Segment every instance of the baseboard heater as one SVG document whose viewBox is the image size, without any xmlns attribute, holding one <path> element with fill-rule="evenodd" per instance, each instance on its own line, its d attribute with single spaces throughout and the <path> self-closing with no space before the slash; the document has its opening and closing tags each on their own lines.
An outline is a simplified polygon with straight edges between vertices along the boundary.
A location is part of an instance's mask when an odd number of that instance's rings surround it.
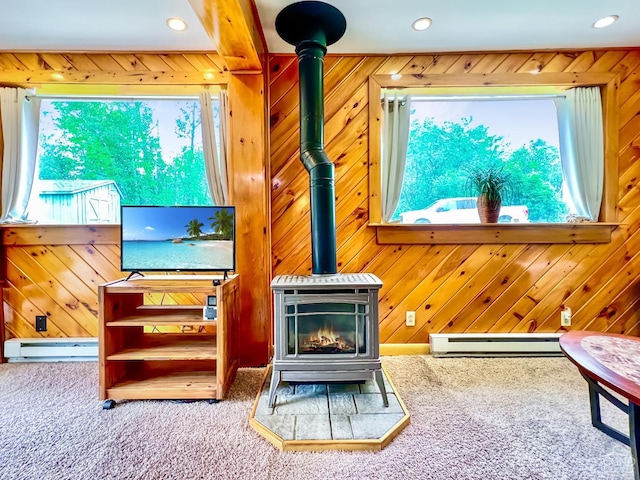
<svg viewBox="0 0 640 480">
<path fill-rule="evenodd" d="M 430 334 L 429 342 L 431 355 L 435 357 L 470 356 L 558 356 L 562 355 L 559 345 L 559 337 L 563 334 L 557 333 L 531 333 L 515 334 L 511 333 L 499 334 L 483 334 Z"/>
<path fill-rule="evenodd" d="M 4 355 L 9 362 L 66 361 L 96 361 L 98 356 L 98 338 L 87 337 L 85 338 L 17 338 L 6 340 L 4 344 Z"/>
</svg>

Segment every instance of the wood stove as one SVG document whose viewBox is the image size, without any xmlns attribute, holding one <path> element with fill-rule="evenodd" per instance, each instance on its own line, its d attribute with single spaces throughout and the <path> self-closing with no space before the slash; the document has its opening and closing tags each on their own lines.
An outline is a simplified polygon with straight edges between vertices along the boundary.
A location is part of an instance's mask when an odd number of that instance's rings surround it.
<svg viewBox="0 0 640 480">
<path fill-rule="evenodd" d="M 274 293 L 275 345 L 272 376 L 269 394 L 269 406 L 274 407 L 276 388 L 281 381 L 304 382 L 354 382 L 374 379 L 383 397 L 384 406 L 388 405 L 379 356 L 378 319 L 378 292 L 382 284 L 376 276 L 368 273 L 313 276 L 280 275 L 273 279 L 271 286 Z"/>
<path fill-rule="evenodd" d="M 309 382 L 353 382 L 374 379 L 380 388 L 384 404 L 388 406 L 379 356 L 378 292 L 382 284 L 378 278 L 368 273 L 337 274 L 334 167 L 324 151 L 323 138 L 324 119 L 323 104 L 323 64 L 327 46 L 337 42 L 346 31 L 346 19 L 338 9 L 326 3 L 317 1 L 301 1 L 287 6 L 276 16 L 276 30 L 283 39 L 296 47 L 299 69 L 300 119 L 300 154 L 302 163 L 309 173 L 310 187 L 312 276 L 280 275 L 272 281 L 275 303 L 275 323 L 273 371 L 269 394 L 269 407 L 274 406 L 277 387 L 280 381 Z"/>
</svg>

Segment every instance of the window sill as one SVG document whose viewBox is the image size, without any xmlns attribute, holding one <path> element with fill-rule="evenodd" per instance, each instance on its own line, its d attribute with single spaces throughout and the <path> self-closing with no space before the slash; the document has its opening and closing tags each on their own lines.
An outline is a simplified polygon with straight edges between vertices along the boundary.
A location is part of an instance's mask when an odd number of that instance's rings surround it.
<svg viewBox="0 0 640 480">
<path fill-rule="evenodd" d="M 377 244 L 523 244 L 542 243 L 546 244 L 607 243 L 611 242 L 611 232 L 620 224 L 614 223 L 531 223 L 524 224 L 508 223 L 497 223 L 495 224 L 466 224 L 452 225 L 430 224 L 369 224 L 369 226 L 376 227 Z"/>
<path fill-rule="evenodd" d="M 84 245 L 95 244 L 120 245 L 120 224 L 73 224 L 69 225 L 53 224 L 2 224 L 2 244 L 6 246 L 51 245 Z"/>
</svg>

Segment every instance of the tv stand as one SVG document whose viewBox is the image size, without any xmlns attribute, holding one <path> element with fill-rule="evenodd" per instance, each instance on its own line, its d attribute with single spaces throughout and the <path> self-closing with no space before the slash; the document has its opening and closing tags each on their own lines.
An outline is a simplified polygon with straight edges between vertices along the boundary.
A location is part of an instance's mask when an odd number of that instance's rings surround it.
<svg viewBox="0 0 640 480">
<path fill-rule="evenodd" d="M 236 333 L 239 321 L 239 276 L 230 276 L 225 280 L 222 276 L 180 275 L 130 277 L 98 286 L 99 310 L 99 395 L 105 410 L 114 407 L 117 399 L 208 400 L 213 404 L 225 397 L 235 376 L 238 366 Z M 153 294 L 176 294 L 192 302 L 187 305 L 152 305 Z M 203 317 L 206 296 L 217 296 L 217 320 L 208 320 Z M 214 279 L 220 280 L 219 286 L 211 286 Z"/>
</svg>

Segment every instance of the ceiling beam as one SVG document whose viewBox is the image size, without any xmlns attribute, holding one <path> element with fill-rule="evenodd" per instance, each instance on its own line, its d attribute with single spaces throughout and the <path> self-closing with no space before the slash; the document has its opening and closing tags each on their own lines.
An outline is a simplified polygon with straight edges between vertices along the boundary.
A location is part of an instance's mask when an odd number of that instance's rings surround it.
<svg viewBox="0 0 640 480">
<path fill-rule="evenodd" d="M 228 83 L 230 75 L 228 72 L 216 72 L 215 78 L 212 73 L 211 79 L 204 77 L 202 72 L 188 72 L 172 71 L 166 72 L 136 71 L 122 72 L 86 71 L 66 71 L 62 74 L 58 73 L 60 77 L 52 78 L 52 70 L 29 71 L 11 70 L 4 70 L 0 69 L 0 85 L 13 85 L 26 87 L 32 85 L 57 84 L 81 84 L 90 85 L 94 84 L 113 85 L 215 85 Z"/>
<path fill-rule="evenodd" d="M 262 72 L 265 58 L 265 41 L 255 6 L 252 0 L 188 0 L 208 35 L 212 39 L 215 49 L 225 62 L 229 71 L 234 72 Z"/>
</svg>

